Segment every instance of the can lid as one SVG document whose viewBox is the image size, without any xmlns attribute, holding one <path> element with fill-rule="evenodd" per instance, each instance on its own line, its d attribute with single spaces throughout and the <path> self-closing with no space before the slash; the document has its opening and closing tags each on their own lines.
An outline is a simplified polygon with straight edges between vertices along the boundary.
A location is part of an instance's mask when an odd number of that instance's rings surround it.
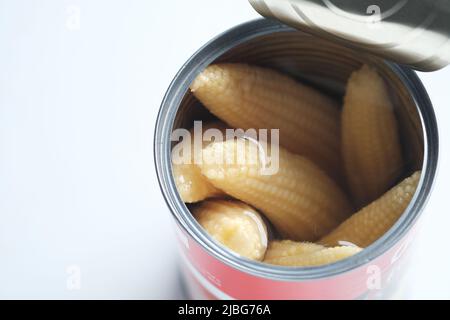
<svg viewBox="0 0 450 320">
<path fill-rule="evenodd" d="M 357 1 L 345 0 L 249 0 L 254 9 L 262 15 L 269 18 L 274 18 L 297 29 L 347 45 L 362 51 L 367 52 L 398 63 L 404 64 L 421 71 L 433 71 L 444 67 L 450 64 L 450 0 L 361 0 Z"/>
</svg>

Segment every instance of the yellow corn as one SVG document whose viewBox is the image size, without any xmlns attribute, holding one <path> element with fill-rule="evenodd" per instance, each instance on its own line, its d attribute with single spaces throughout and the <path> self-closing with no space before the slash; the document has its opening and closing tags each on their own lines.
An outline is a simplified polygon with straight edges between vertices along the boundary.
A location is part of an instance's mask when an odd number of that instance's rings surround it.
<svg viewBox="0 0 450 320">
<path fill-rule="evenodd" d="M 361 251 L 363 249 L 353 246 L 340 246 L 331 248 L 327 248 L 316 244 L 310 243 L 286 241 L 274 241 L 269 244 L 264 261 L 265 263 L 284 266 L 291 266 L 304 267 L 317 266 L 332 263 L 349 257 Z"/>
<path fill-rule="evenodd" d="M 361 247 L 366 247 L 382 236 L 385 232 L 389 230 L 402 214 L 410 202 L 413 196 L 420 178 L 420 171 L 407 178 L 386 193 L 380 198 L 376 200 L 350 217 L 331 233 L 320 240 L 320 243 L 326 245 L 338 245 L 342 241 L 351 243 Z"/>
<path fill-rule="evenodd" d="M 279 169 L 271 175 L 264 175 L 261 170 L 268 161 L 265 155 L 272 154 L 271 149 L 267 148 L 266 154 L 260 152 L 259 145 L 249 141 L 238 139 L 209 144 L 203 151 L 203 162 L 200 166 L 202 174 L 206 176 L 213 185 L 228 194 L 261 210 L 283 236 L 293 240 L 312 241 L 328 233 L 347 217 L 352 210 L 346 197 L 337 184 L 312 162 L 304 157 L 293 154 L 280 147 L 279 154 Z"/>
<path fill-rule="evenodd" d="M 173 174 L 178 193 L 179 193 L 182 200 L 186 203 L 192 203 L 200 201 L 205 199 L 220 196 L 224 194 L 212 185 L 201 173 L 198 167 L 194 165 L 184 164 L 177 164 L 173 166 Z"/>
<path fill-rule="evenodd" d="M 250 259 L 259 260 L 263 259 L 267 246 L 267 229 L 261 217 L 258 212 L 249 206 L 239 201 L 229 200 L 207 200 L 193 207 L 193 213 L 198 221 L 213 238 L 234 252 Z"/>
<path fill-rule="evenodd" d="M 176 155 L 172 154 L 172 171 L 175 184 L 182 200 L 187 203 L 193 203 L 209 198 L 223 195 L 223 193 L 212 185 L 201 173 L 199 168 L 194 162 L 194 151 L 197 151 L 201 153 L 201 150 L 195 150 L 193 140 L 189 141 L 190 140 L 183 140 L 176 146 L 181 147 L 191 147 L 191 159 L 190 163 L 179 163 L 173 160 Z M 211 128 L 215 128 L 225 132 L 225 124 L 218 121 L 215 122 L 207 123 L 202 126 L 203 132 Z M 192 139 L 194 138 L 193 128 L 190 132 Z M 209 142 L 203 142 L 203 147 L 207 146 Z"/>
<path fill-rule="evenodd" d="M 353 196 L 358 207 L 365 205 L 377 198 L 395 183 L 403 169 L 403 163 L 397 125 L 393 107 L 385 83 L 375 70 L 365 65 L 359 70 L 353 73 L 348 81 L 342 116 L 342 155 L 348 183 Z"/>
<path fill-rule="evenodd" d="M 335 102 L 318 91 L 274 70 L 243 64 L 224 63 L 209 66 L 192 82 L 191 89 L 194 94 L 211 112 L 231 126 L 244 129 L 280 129 L 280 144 L 290 151 L 305 156 L 317 164 L 333 177 L 338 177 L 341 165 L 340 154 L 340 123 L 339 109 Z"/>
<path fill-rule="evenodd" d="M 325 247 L 321 245 L 309 242 L 297 242 L 289 240 L 279 240 L 275 241 L 271 241 L 267 249 L 264 259 L 266 261 L 286 257 L 305 254 L 310 253 L 324 249 Z"/>
</svg>

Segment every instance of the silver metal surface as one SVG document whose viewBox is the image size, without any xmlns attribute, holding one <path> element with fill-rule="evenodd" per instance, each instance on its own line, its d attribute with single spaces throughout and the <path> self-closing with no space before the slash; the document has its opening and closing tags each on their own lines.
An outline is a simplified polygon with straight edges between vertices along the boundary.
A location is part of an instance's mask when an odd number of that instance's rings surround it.
<svg viewBox="0 0 450 320">
<path fill-rule="evenodd" d="M 450 63 L 450 0 L 305 0 L 249 0 L 252 6 L 263 16 L 276 19 L 300 30 L 314 34 L 366 52 L 372 53 L 388 60 L 407 65 L 415 69 L 423 71 L 433 71 L 444 67 Z"/>
<path fill-rule="evenodd" d="M 262 19 L 246 23 L 229 30 L 211 41 L 194 54 L 182 67 L 172 82 L 163 100 L 156 123 L 154 147 L 156 170 L 163 195 L 176 221 L 187 233 L 213 256 L 236 269 L 270 279 L 285 280 L 296 280 L 315 279 L 333 276 L 359 267 L 378 257 L 391 248 L 411 229 L 424 207 L 434 181 L 438 158 L 438 132 L 433 108 L 426 92 L 416 74 L 410 69 L 339 45 L 296 30 L 277 21 Z M 194 119 L 205 119 L 211 116 L 192 95 L 189 90 L 189 86 L 196 75 L 208 65 L 217 61 L 240 62 L 252 63 L 278 69 L 317 87 L 341 100 L 348 76 L 363 63 L 368 63 L 375 67 L 387 83 L 396 104 L 396 112 L 399 122 L 407 166 L 405 174 L 422 168 L 422 174 L 417 191 L 405 212 L 393 228 L 373 244 L 355 256 L 329 265 L 310 268 L 290 268 L 268 265 L 242 258 L 225 249 L 212 240 L 195 220 L 179 196 L 173 180 L 171 168 L 171 145 L 170 137 L 173 129 L 180 127 L 190 127 Z"/>
</svg>

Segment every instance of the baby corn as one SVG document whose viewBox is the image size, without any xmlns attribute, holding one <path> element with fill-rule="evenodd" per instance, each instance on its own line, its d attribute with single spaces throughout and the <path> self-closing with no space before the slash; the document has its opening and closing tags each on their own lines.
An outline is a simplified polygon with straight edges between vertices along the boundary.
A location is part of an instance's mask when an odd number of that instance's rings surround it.
<svg viewBox="0 0 450 320">
<path fill-rule="evenodd" d="M 238 199 L 247 203 L 261 210 L 283 236 L 293 240 L 312 241 L 328 233 L 347 217 L 352 210 L 346 197 L 335 182 L 313 163 L 306 158 L 289 152 L 281 147 L 279 151 L 279 166 L 277 171 L 270 175 L 264 175 L 261 170 L 269 160 L 264 156 L 272 153 L 269 147 L 264 154 L 259 148 L 261 146 L 248 140 L 238 139 L 214 143 L 203 149 L 203 162 L 200 166 L 202 174 L 206 176 L 215 187 Z"/>
<path fill-rule="evenodd" d="M 257 260 L 262 260 L 266 251 L 268 239 L 266 226 L 258 212 L 249 206 L 239 201 L 227 200 L 207 200 L 195 206 L 193 212 L 197 220 L 214 239 L 233 251 L 247 258 Z"/>
<path fill-rule="evenodd" d="M 310 253 L 324 249 L 325 247 L 321 245 L 310 242 L 297 242 L 289 240 L 279 240 L 277 241 L 271 241 L 267 249 L 264 259 L 265 261 L 277 259 L 285 257 L 300 255 Z"/>
<path fill-rule="evenodd" d="M 223 195 L 223 193 L 212 185 L 201 173 L 199 168 L 194 164 L 194 151 L 195 151 L 193 139 L 193 128 L 191 131 L 191 141 L 187 140 L 182 141 L 173 149 L 179 148 L 183 148 L 191 147 L 191 158 L 189 163 L 180 163 L 174 160 L 176 155 L 172 152 L 172 171 L 175 184 L 182 200 L 187 203 L 191 203 L 200 201 L 209 198 Z M 221 129 L 222 133 L 225 129 L 225 124 L 218 121 L 207 124 L 203 126 L 203 132 L 211 128 Z M 203 147 L 209 144 L 207 142 L 203 142 Z"/>
<path fill-rule="evenodd" d="M 264 261 L 265 263 L 284 266 L 291 266 L 304 267 L 317 266 L 332 263 L 349 257 L 361 251 L 363 249 L 353 246 L 340 246 L 331 248 L 327 248 L 316 244 L 287 241 L 282 241 L 281 243 L 278 241 L 274 241 L 269 244 Z"/>
<path fill-rule="evenodd" d="M 386 193 L 384 195 L 356 213 L 345 221 L 331 233 L 320 240 L 320 243 L 326 245 L 337 245 L 342 241 L 349 242 L 361 247 L 366 247 L 382 236 L 385 232 L 389 230 L 402 214 L 412 199 L 420 178 L 420 172 L 415 172 L 411 177 L 407 178 Z"/>
<path fill-rule="evenodd" d="M 203 200 L 207 198 L 215 197 L 223 195 L 223 192 L 222 192 L 216 188 L 201 174 L 200 170 L 197 166 L 188 164 L 174 164 L 173 167 L 173 175 L 178 193 L 179 193 L 182 200 L 186 203 L 192 203 L 197 202 Z"/>
<path fill-rule="evenodd" d="M 341 164 L 340 157 L 340 123 L 339 109 L 335 102 L 326 96 L 312 88 L 302 84 L 285 75 L 273 70 L 244 64 L 223 63 L 209 66 L 192 82 L 191 89 L 194 94 L 211 112 L 231 126 L 244 129 L 280 129 L 280 144 L 290 151 L 304 156 L 316 163 L 329 174 L 334 177 L 338 177 Z"/>
<path fill-rule="evenodd" d="M 359 70 L 352 74 L 348 82 L 342 115 L 342 155 L 348 183 L 358 208 L 365 205 L 377 198 L 395 183 L 403 168 L 402 156 L 397 125 L 393 106 L 390 100 L 385 83 L 375 70 L 365 65 Z"/>
</svg>

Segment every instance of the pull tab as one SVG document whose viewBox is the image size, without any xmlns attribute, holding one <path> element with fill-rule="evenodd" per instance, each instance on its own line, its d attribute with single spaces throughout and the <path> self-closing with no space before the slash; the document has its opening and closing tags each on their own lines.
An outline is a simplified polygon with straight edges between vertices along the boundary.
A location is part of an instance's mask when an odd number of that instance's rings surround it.
<svg viewBox="0 0 450 320">
<path fill-rule="evenodd" d="M 367 7 L 367 14 L 371 14 L 374 20 L 371 22 L 376 24 L 382 20 L 381 15 L 381 8 L 377 5 L 371 5 Z"/>
<path fill-rule="evenodd" d="M 303 31 L 308 32 L 381 57 L 399 63 L 404 64 L 421 71 L 433 71 L 444 67 L 450 64 L 450 0 L 361 0 L 357 1 L 341 0 L 249 0 L 254 9 L 264 16 L 270 18 L 274 18 Z"/>
</svg>

